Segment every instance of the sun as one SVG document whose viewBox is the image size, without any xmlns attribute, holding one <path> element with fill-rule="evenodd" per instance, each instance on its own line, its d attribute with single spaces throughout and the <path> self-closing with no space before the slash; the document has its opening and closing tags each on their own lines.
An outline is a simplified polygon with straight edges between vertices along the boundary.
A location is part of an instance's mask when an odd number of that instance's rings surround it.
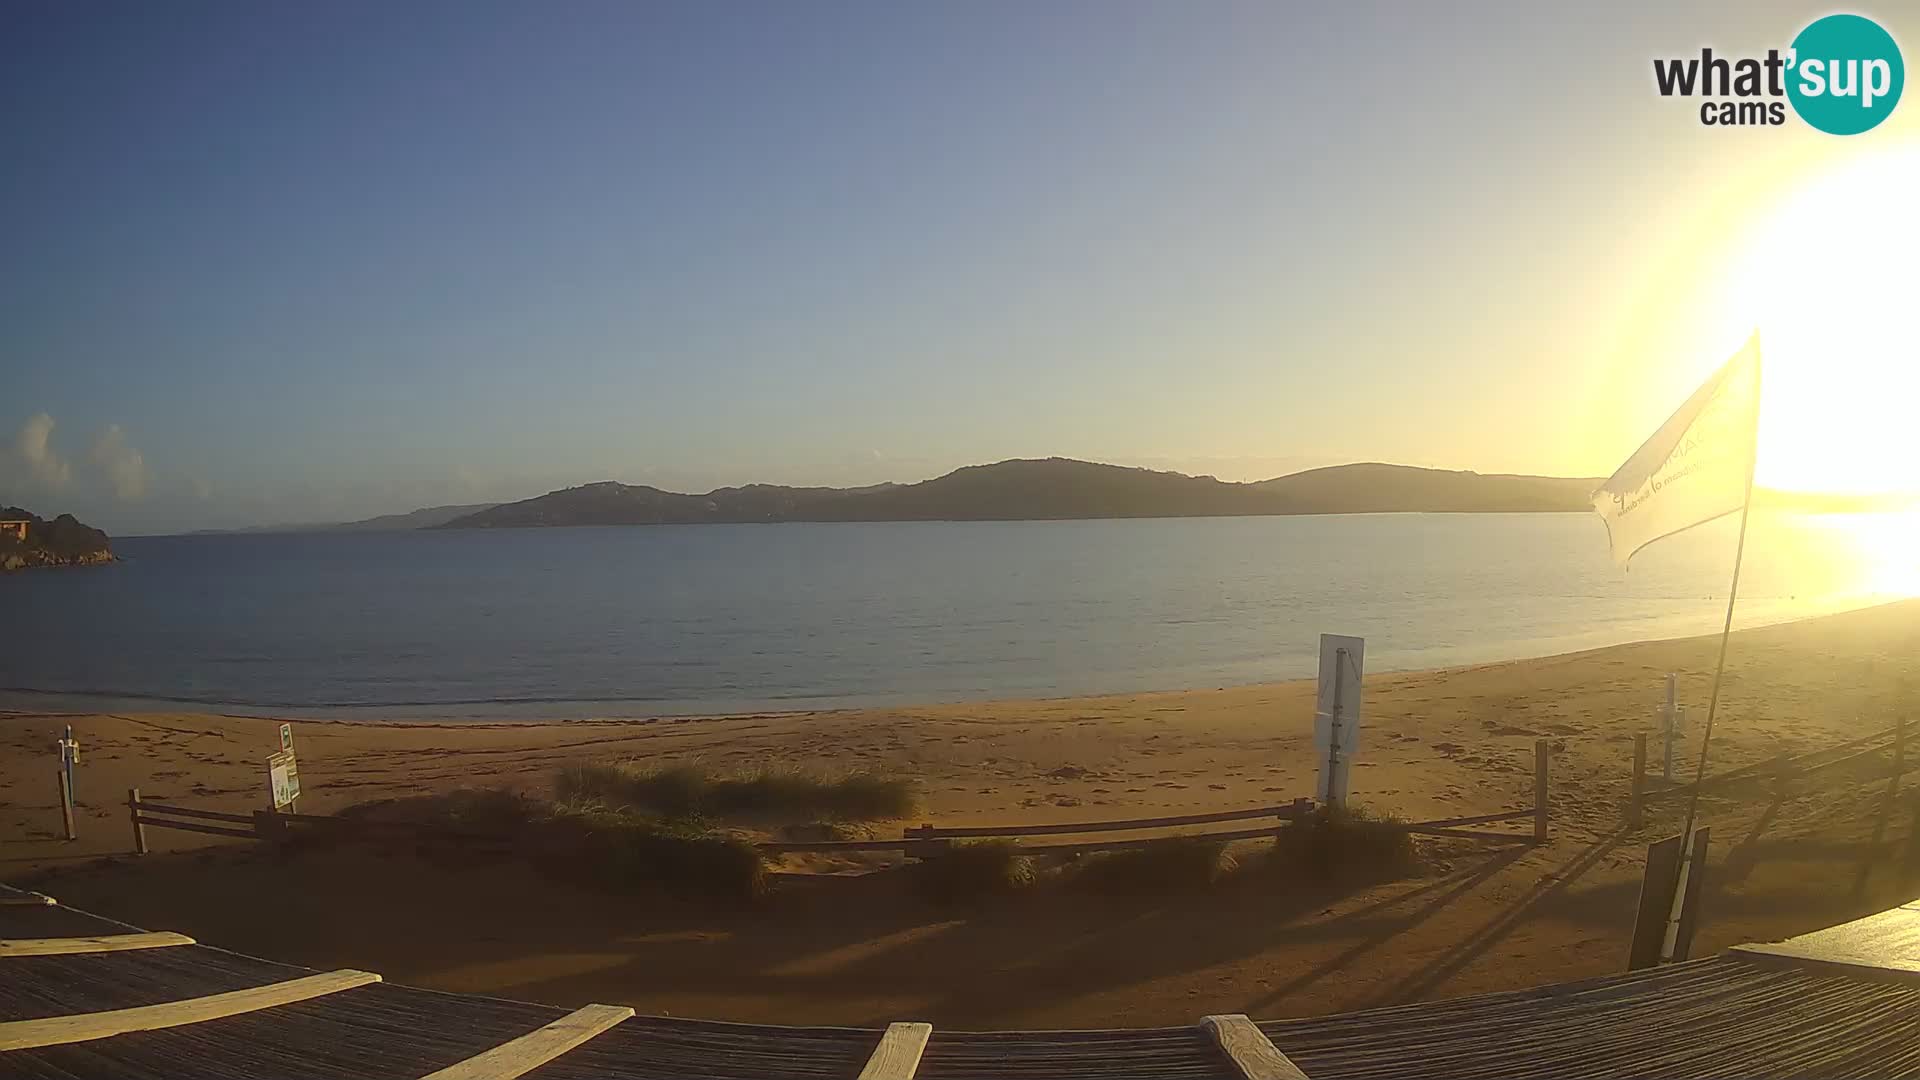
<svg viewBox="0 0 1920 1080">
<path fill-rule="evenodd" d="M 1920 491 L 1920 275 L 1915 275 L 1920 233 L 1920 143 L 1861 155 L 1803 185 L 1762 215 L 1727 283 L 1721 309 L 1728 325 L 1759 328 L 1764 374 L 1757 482 L 1767 487 L 1846 494 Z"/>
</svg>

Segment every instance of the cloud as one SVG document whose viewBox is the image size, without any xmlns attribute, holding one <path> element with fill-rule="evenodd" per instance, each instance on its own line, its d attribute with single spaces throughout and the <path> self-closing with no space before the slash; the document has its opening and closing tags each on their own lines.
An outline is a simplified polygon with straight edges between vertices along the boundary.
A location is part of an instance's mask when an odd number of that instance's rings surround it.
<svg viewBox="0 0 1920 1080">
<path fill-rule="evenodd" d="M 148 483 L 148 470 L 142 453 L 128 444 L 123 430 L 116 424 L 103 429 L 96 439 L 88 457 L 89 462 L 101 470 L 111 486 L 116 497 L 123 500 L 138 500 L 145 496 Z"/>
<path fill-rule="evenodd" d="M 27 419 L 16 434 L 12 456 L 23 470 L 27 481 L 49 489 L 63 488 L 71 478 L 71 467 L 51 447 L 51 435 L 56 423 L 48 413 L 40 412 Z"/>
</svg>

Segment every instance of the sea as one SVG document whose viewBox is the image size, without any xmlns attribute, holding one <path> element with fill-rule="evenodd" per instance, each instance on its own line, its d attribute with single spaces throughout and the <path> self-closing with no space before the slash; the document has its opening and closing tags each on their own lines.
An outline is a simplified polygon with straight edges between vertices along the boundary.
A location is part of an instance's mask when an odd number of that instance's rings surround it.
<svg viewBox="0 0 1920 1080">
<path fill-rule="evenodd" d="M 21 572 L 0 579 L 0 708 L 167 709 L 361 719 L 562 719 L 794 710 L 1212 687 L 1314 677 L 1319 633 L 1365 636 L 1368 671 L 1465 665 L 1719 630 L 1737 542 L 1732 518 L 1659 542 L 1623 569 L 1610 560 L 1602 522 L 1585 514 L 1387 514 L 1379 515 L 1080 521 L 693 525 L 470 531 L 214 535 L 117 539 L 114 566 Z M 1755 626 L 1920 595 L 1920 526 L 1914 515 L 1756 515 L 1747 544 L 1735 626 Z"/>
</svg>

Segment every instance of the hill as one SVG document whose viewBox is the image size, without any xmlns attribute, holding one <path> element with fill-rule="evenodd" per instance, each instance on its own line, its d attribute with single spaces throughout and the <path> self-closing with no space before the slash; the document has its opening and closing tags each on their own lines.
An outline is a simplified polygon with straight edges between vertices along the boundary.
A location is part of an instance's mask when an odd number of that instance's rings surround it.
<svg viewBox="0 0 1920 1080">
<path fill-rule="evenodd" d="M 480 503 L 429 507 L 404 513 L 384 515 L 347 522 L 309 522 L 251 526 L 232 529 L 213 529 L 197 530 L 188 535 L 218 535 L 272 533 L 407 531 L 436 527 L 449 521 L 493 508 L 495 503 Z"/>
<path fill-rule="evenodd" d="M 28 523 L 24 543 L 10 531 L 0 532 L 0 571 L 10 571 L 39 566 L 90 565 L 114 561 L 109 538 L 105 533 L 79 522 L 69 514 L 63 514 L 49 521 L 18 507 L 0 507 L 0 521 L 24 521 Z"/>
<path fill-rule="evenodd" d="M 1440 470 L 1376 463 L 1358 463 L 1310 470 L 1256 483 L 1253 487 L 1285 497 L 1304 513 L 1429 512 L 1566 512 L 1591 510 L 1590 494 L 1603 480 Z"/>
<path fill-rule="evenodd" d="M 726 522 L 963 520 L 1037 520 L 1395 512 L 1575 512 L 1587 510 L 1596 480 L 1481 474 L 1378 464 L 1336 466 L 1253 483 L 1228 483 L 1212 478 L 1058 458 L 1013 460 L 962 468 L 928 481 L 853 489 L 809 488 L 755 485 L 690 495 L 608 481 L 565 489 L 456 518 L 437 528 L 495 528 Z"/>
</svg>

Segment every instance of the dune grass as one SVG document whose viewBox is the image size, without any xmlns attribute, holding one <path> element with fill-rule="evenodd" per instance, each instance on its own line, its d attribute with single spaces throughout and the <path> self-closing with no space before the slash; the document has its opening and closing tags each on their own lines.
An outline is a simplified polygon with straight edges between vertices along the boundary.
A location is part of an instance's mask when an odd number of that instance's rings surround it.
<svg viewBox="0 0 1920 1080">
<path fill-rule="evenodd" d="M 1068 865 L 1065 878 L 1072 887 L 1108 894 L 1155 894 L 1199 890 L 1214 886 L 1235 873 L 1239 865 L 1223 841 L 1194 837 L 1160 841 L 1133 848 L 1088 854 Z"/>
<path fill-rule="evenodd" d="M 966 902 L 1025 889 L 1034 884 L 1036 875 L 1033 857 L 1021 853 L 1017 844 L 1007 840 L 955 841 L 945 850 L 909 865 L 908 871 L 915 891 L 924 897 L 942 903 Z"/>
<path fill-rule="evenodd" d="M 737 834 L 686 822 L 661 821 L 593 801 L 577 799 L 553 803 L 545 820 L 549 849 L 569 853 L 590 878 L 608 888 L 626 889 L 659 886 L 671 892 L 749 900 L 765 895 L 768 880 L 765 860 L 752 842 Z"/>
<path fill-rule="evenodd" d="M 556 796 L 562 800 L 591 799 L 676 820 L 791 821 L 845 822 L 896 819 L 911 815 L 919 803 L 916 785 L 910 780 L 863 770 L 834 774 L 775 764 L 744 771 L 716 773 L 696 762 L 661 765 L 624 761 L 575 763 L 561 768 L 555 779 Z"/>
<path fill-rule="evenodd" d="M 520 858 L 556 876 L 621 890 L 656 888 L 669 893 L 713 899 L 752 900 L 764 895 L 768 881 L 765 861 L 755 846 L 744 837 L 695 822 L 665 821 L 591 799 L 575 798 L 549 803 L 502 789 L 463 789 L 443 794 L 381 800 L 347 808 L 339 817 L 420 827 L 411 843 L 424 854 L 457 858 Z M 489 841 L 477 848 L 460 838 L 487 837 Z M 352 834 L 337 832 L 328 839 L 336 844 Z M 433 839 L 432 830 L 442 830 L 447 834 Z"/>
<path fill-rule="evenodd" d="M 1268 858 L 1269 865 L 1283 872 L 1305 874 L 1327 879 L 1386 878 L 1401 875 L 1417 867 L 1420 859 L 1411 834 L 1393 826 L 1406 824 L 1404 817 L 1374 811 L 1359 804 L 1320 807 L 1311 815 L 1284 828 L 1274 839 Z"/>
</svg>

